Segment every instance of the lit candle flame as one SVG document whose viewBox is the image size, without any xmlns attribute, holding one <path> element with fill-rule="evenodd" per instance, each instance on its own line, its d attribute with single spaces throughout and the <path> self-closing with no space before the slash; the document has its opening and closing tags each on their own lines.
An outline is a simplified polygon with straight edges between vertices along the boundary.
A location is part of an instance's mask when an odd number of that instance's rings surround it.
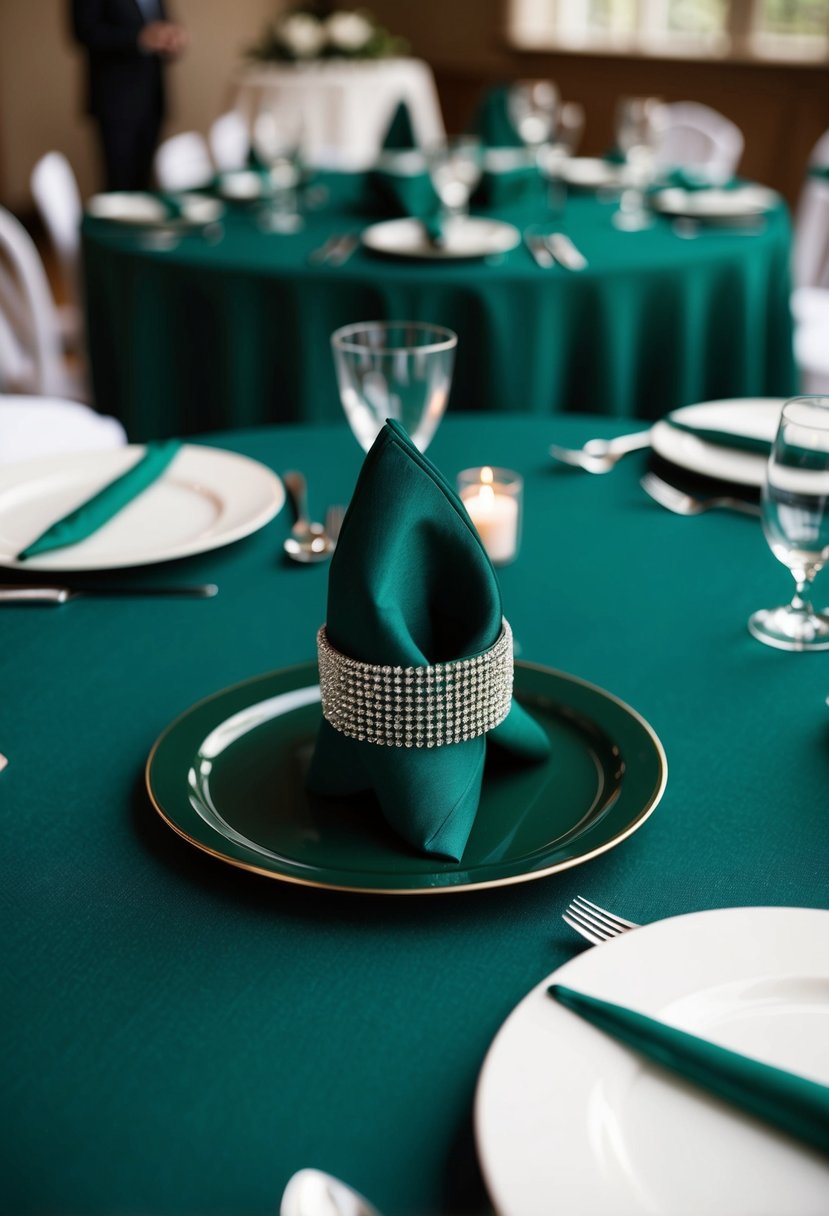
<svg viewBox="0 0 829 1216">
<path fill-rule="evenodd" d="M 494 480 L 492 467 L 486 466 L 481 469 L 480 478 L 481 483 L 488 486 L 491 486 Z"/>
</svg>

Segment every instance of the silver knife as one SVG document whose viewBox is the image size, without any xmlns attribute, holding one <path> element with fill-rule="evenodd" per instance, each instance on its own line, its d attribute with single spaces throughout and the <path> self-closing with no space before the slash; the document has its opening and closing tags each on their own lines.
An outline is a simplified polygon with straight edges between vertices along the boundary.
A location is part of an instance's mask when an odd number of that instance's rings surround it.
<svg viewBox="0 0 829 1216">
<path fill-rule="evenodd" d="M 553 257 L 565 268 L 572 271 L 580 271 L 586 268 L 588 264 L 587 260 L 581 252 L 567 235 L 563 233 L 557 232 L 549 235 L 546 239 L 546 245 Z"/>
<path fill-rule="evenodd" d="M 91 584 L 87 586 L 43 585 L 22 585 L 6 584 L 0 586 L 0 604 L 22 604 L 60 605 L 78 597 L 91 596 L 106 598 L 175 597 L 210 598 L 218 594 L 218 587 L 214 584 L 188 585 L 151 585 L 143 586 L 139 584 Z"/>
<path fill-rule="evenodd" d="M 344 265 L 354 252 L 359 242 L 359 238 L 353 234 L 345 234 L 339 238 L 333 249 L 330 250 L 326 260 L 328 265 L 338 267 Z"/>
<path fill-rule="evenodd" d="M 343 234 L 339 233 L 332 235 L 320 246 L 311 251 L 307 258 L 310 264 L 320 264 L 326 261 L 343 239 Z"/>
<path fill-rule="evenodd" d="M 551 252 L 545 244 L 542 238 L 535 234 L 529 233 L 524 233 L 524 239 L 525 245 L 538 266 L 543 269 L 548 269 L 554 266 L 555 260 Z"/>
</svg>

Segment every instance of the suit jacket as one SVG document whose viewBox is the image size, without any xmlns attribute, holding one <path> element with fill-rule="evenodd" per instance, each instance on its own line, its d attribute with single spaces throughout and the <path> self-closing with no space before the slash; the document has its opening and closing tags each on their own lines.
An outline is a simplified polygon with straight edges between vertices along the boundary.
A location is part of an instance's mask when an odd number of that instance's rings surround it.
<svg viewBox="0 0 829 1216">
<path fill-rule="evenodd" d="M 72 0 L 72 25 L 75 38 L 88 51 L 88 108 L 97 118 L 114 123 L 129 123 L 160 116 L 164 107 L 163 65 L 158 56 L 142 52 L 138 46 L 138 36 L 147 19 L 136 0 Z M 159 15 L 166 19 L 164 1 L 158 0 Z"/>
</svg>

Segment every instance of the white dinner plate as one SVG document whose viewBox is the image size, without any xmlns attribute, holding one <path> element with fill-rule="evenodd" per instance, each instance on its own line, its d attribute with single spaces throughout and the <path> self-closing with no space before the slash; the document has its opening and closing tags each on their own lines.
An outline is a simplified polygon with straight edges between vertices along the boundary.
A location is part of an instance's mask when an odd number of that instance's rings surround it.
<svg viewBox="0 0 829 1216">
<path fill-rule="evenodd" d="M 430 243 L 421 221 L 411 218 L 402 218 L 371 225 L 362 232 L 362 241 L 365 247 L 377 253 L 416 259 L 447 260 L 480 258 L 503 253 L 517 246 L 521 239 L 519 231 L 512 225 L 499 221 L 476 217 L 452 220 L 446 225 L 444 239 L 440 245 Z"/>
<path fill-rule="evenodd" d="M 132 445 L 109 451 L 57 456 L 16 464 L 0 470 L 0 567 L 40 572 L 53 570 L 67 572 L 124 568 L 172 560 L 224 546 L 259 529 L 278 513 L 284 503 L 284 490 L 279 477 L 260 463 L 235 453 L 207 446 L 184 445 L 160 477 L 87 540 L 20 562 L 15 557 L 43 531 L 124 472 L 139 458 L 144 448 Z"/>
<path fill-rule="evenodd" d="M 532 1216 L 556 1212 L 574 1216 L 817 1216 L 827 1211 L 829 1164 L 824 1157 L 656 1067 L 554 1001 L 546 992 L 553 982 L 635 1009 L 737 1051 L 829 1084 L 829 911 L 792 908 L 733 908 L 690 914 L 651 924 L 583 952 L 533 989 L 506 1020 L 486 1056 L 478 1085 L 475 1109 L 476 1137 L 485 1179 L 499 1216 Z"/>
<path fill-rule="evenodd" d="M 171 224 L 196 227 L 213 223 L 220 219 L 224 213 L 224 206 L 219 200 L 194 193 L 183 194 L 176 197 L 181 210 L 181 215 L 171 216 L 164 202 L 156 196 L 139 192 L 111 192 L 95 195 L 89 199 L 86 206 L 87 213 L 95 218 L 104 219 L 129 225 L 150 226 Z"/>
<path fill-rule="evenodd" d="M 565 160 L 560 171 L 561 178 L 569 184 L 587 189 L 608 186 L 617 186 L 622 183 L 624 166 L 612 163 L 600 158 L 582 157 L 576 157 Z"/>
<path fill-rule="evenodd" d="M 655 193 L 651 196 L 651 204 L 657 210 L 669 215 L 715 220 L 726 220 L 757 216 L 771 209 L 779 198 L 771 189 L 755 185 L 747 185 L 733 189 L 714 188 L 698 190 L 688 190 L 678 187 L 670 187 Z"/>
<path fill-rule="evenodd" d="M 696 473 L 746 486 L 761 487 L 765 478 L 767 458 L 759 453 L 743 451 L 707 441 L 673 427 L 664 419 L 654 425 L 651 434 L 651 446 L 656 454 L 676 465 Z M 786 398 L 737 398 L 694 404 L 672 412 L 671 417 L 690 426 L 762 439 L 771 444 L 775 437 L 781 411 Z"/>
<path fill-rule="evenodd" d="M 228 200 L 241 202 L 257 200 L 263 196 L 266 184 L 262 174 L 253 170 L 241 169 L 222 173 L 217 181 L 217 190 L 220 195 Z"/>
</svg>

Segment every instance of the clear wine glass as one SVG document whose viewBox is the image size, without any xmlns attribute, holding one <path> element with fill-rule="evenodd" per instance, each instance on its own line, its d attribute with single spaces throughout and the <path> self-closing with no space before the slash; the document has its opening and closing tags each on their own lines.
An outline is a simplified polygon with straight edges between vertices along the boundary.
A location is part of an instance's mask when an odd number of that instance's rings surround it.
<svg viewBox="0 0 829 1216">
<path fill-rule="evenodd" d="M 645 192 L 653 178 L 655 168 L 656 146 L 665 122 L 665 111 L 661 100 L 651 97 L 621 98 L 616 107 L 615 134 L 617 148 L 625 157 L 625 187 L 620 198 L 619 208 L 612 217 L 613 224 L 622 231 L 633 232 L 650 227 L 654 218 L 645 205 Z"/>
<path fill-rule="evenodd" d="M 797 588 L 790 603 L 782 607 L 755 612 L 748 622 L 750 633 L 770 646 L 793 651 L 829 649 L 829 612 L 814 610 L 810 601 L 812 581 L 829 559 L 829 396 L 795 397 L 784 405 L 769 461 L 762 493 L 763 531 L 774 556 L 791 570 Z"/>
<path fill-rule="evenodd" d="M 299 189 L 302 173 L 300 159 L 302 136 L 301 115 L 292 111 L 278 114 L 271 110 L 263 110 L 255 118 L 252 131 L 253 148 L 260 160 L 268 167 L 269 173 L 267 205 L 260 218 L 261 226 L 269 232 L 292 233 L 303 228 L 303 219 L 299 212 Z"/>
<path fill-rule="evenodd" d="M 331 339 L 340 397 L 349 425 L 362 448 L 367 452 L 387 419 L 395 419 L 403 425 L 420 451 L 426 450 L 445 411 L 452 378 L 457 335 L 448 328 L 420 322 L 375 321 L 351 324 L 335 331 Z"/>
<path fill-rule="evenodd" d="M 470 197 L 482 176 L 482 142 L 474 136 L 457 136 L 446 140 L 428 151 L 427 160 L 431 180 L 447 220 L 467 217 Z"/>
<path fill-rule="evenodd" d="M 585 109 L 580 103 L 569 102 L 560 106 L 551 138 L 551 142 L 538 150 L 537 161 L 539 169 L 548 184 L 548 203 L 551 210 L 558 215 L 564 211 L 567 198 L 567 187 L 563 176 L 567 161 L 575 154 L 583 134 L 585 123 Z"/>
<path fill-rule="evenodd" d="M 527 79 L 514 82 L 509 88 L 507 95 L 507 108 L 509 117 L 522 142 L 528 147 L 539 149 L 550 142 L 555 126 L 559 105 L 559 90 L 552 81 L 544 79 Z"/>
</svg>

